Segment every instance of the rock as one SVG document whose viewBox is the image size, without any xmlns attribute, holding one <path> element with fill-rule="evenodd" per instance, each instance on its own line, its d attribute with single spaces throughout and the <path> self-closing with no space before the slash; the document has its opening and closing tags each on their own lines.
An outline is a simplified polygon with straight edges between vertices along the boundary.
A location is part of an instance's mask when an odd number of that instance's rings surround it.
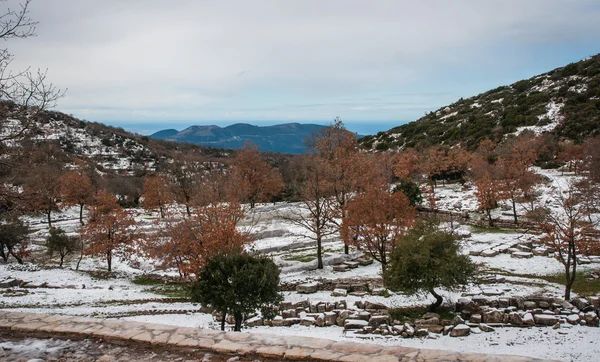
<svg viewBox="0 0 600 362">
<path fill-rule="evenodd" d="M 348 268 L 352 269 L 356 268 L 361 265 L 358 262 L 354 261 L 347 261 L 343 262 L 343 264 L 344 266 L 345 264 Z"/>
<path fill-rule="evenodd" d="M 499 255 L 499 252 L 496 250 L 490 249 L 488 249 L 483 251 L 478 255 L 485 257 L 493 257 Z"/>
<path fill-rule="evenodd" d="M 522 318 L 522 321 L 524 325 L 533 326 L 535 325 L 535 321 L 533 315 L 530 313 L 525 313 Z"/>
<path fill-rule="evenodd" d="M 264 323 L 263 318 L 259 316 L 257 316 L 246 320 L 246 326 L 251 327 L 262 326 Z"/>
<path fill-rule="evenodd" d="M 500 309 L 501 308 L 508 308 L 510 305 L 510 298 L 504 297 L 498 299 Z"/>
<path fill-rule="evenodd" d="M 504 314 L 502 311 L 496 310 L 491 310 L 484 312 L 482 316 L 482 321 L 485 323 L 502 323 L 504 318 Z"/>
<path fill-rule="evenodd" d="M 440 319 L 440 315 L 436 313 L 431 312 L 427 312 L 421 317 L 424 319 L 438 318 L 438 320 Z"/>
<path fill-rule="evenodd" d="M 472 323 L 478 324 L 482 322 L 482 316 L 479 314 L 474 314 L 470 317 L 469 322 Z"/>
<path fill-rule="evenodd" d="M 301 318 L 300 323 L 301 325 L 306 326 L 311 326 L 315 324 L 315 318 L 311 317 L 303 317 L 305 318 Z"/>
<path fill-rule="evenodd" d="M 324 313 L 324 318 L 325 326 L 331 326 L 336 325 L 337 314 L 334 312 L 328 312 Z"/>
<path fill-rule="evenodd" d="M 480 255 L 482 251 L 478 250 L 470 250 L 469 253 L 470 256 L 478 256 Z"/>
<path fill-rule="evenodd" d="M 582 298 L 573 298 L 570 302 L 579 309 L 582 310 L 589 306 L 589 302 L 586 300 Z"/>
<path fill-rule="evenodd" d="M 583 317 L 583 320 L 585 320 L 587 326 L 589 326 L 598 327 L 599 319 L 596 313 L 592 311 L 585 313 Z"/>
<path fill-rule="evenodd" d="M 367 321 L 369 321 L 371 317 L 371 313 L 370 313 L 366 311 L 361 311 L 354 317 L 352 318 L 357 319 L 359 319 Z"/>
<path fill-rule="evenodd" d="M 515 248 L 520 250 L 524 252 L 531 252 L 531 247 L 524 245 L 519 244 L 519 245 L 514 246 Z"/>
<path fill-rule="evenodd" d="M 537 306 L 536 302 L 532 301 L 525 301 L 524 304 L 524 309 L 527 310 L 532 310 L 537 308 Z"/>
<path fill-rule="evenodd" d="M 556 322 L 553 326 L 552 328 L 555 329 L 559 329 L 560 327 L 560 322 Z"/>
<path fill-rule="evenodd" d="M 460 337 L 467 336 L 470 334 L 471 328 L 466 325 L 462 324 L 454 327 L 450 332 L 450 336 L 453 337 Z"/>
<path fill-rule="evenodd" d="M 534 255 L 539 256 L 548 256 L 549 253 L 547 248 L 542 247 L 538 247 L 534 249 L 533 248 L 532 252 Z"/>
<path fill-rule="evenodd" d="M 575 314 L 570 314 L 572 315 L 567 316 L 567 322 L 572 325 L 576 325 L 580 322 L 580 318 L 579 315 Z"/>
<path fill-rule="evenodd" d="M 402 325 L 395 325 L 393 326 L 392 327 L 392 331 L 396 333 L 396 334 L 400 334 L 404 332 L 404 326 Z"/>
<path fill-rule="evenodd" d="M 337 264 L 339 265 L 334 265 L 332 266 L 332 270 L 336 272 L 345 272 L 349 269 L 347 265 L 343 264 Z"/>
<path fill-rule="evenodd" d="M 369 320 L 368 321 L 368 325 L 373 327 L 377 327 L 383 324 L 388 324 L 389 322 L 389 316 L 387 315 L 374 315 L 376 316 L 371 316 Z"/>
<path fill-rule="evenodd" d="M 522 310 L 526 307 L 524 307 L 524 303 L 525 301 L 523 297 L 517 296 L 515 296 L 510 298 L 510 305 L 513 306 L 517 307 L 518 309 Z"/>
<path fill-rule="evenodd" d="M 508 322 L 509 324 L 519 326 L 524 324 L 523 320 L 520 314 L 516 312 L 512 312 L 508 314 Z"/>
<path fill-rule="evenodd" d="M 340 297 L 346 297 L 347 295 L 347 290 L 343 289 L 341 289 L 337 288 L 332 291 L 331 296 Z"/>
<path fill-rule="evenodd" d="M 404 325 L 404 334 L 405 332 L 408 337 L 412 337 L 414 335 L 415 331 L 413 327 L 410 324 L 406 323 Z"/>
<path fill-rule="evenodd" d="M 527 259 L 531 258 L 534 256 L 533 253 L 529 252 L 513 252 L 511 255 L 512 258 Z"/>
<path fill-rule="evenodd" d="M 443 335 L 448 335 L 452 330 L 455 326 L 451 325 L 453 326 L 445 326 L 443 330 Z"/>
<path fill-rule="evenodd" d="M 367 266 L 372 264 L 373 263 L 373 259 L 366 257 L 362 257 L 355 260 L 357 262 L 362 266 Z"/>
<path fill-rule="evenodd" d="M 311 283 L 298 284 L 296 288 L 297 293 L 307 294 L 311 294 L 317 292 L 319 284 L 320 283 L 315 282 L 311 282 Z"/>
<path fill-rule="evenodd" d="M 357 329 L 361 329 L 364 327 L 368 326 L 368 322 L 363 320 L 351 319 L 347 319 L 344 323 L 344 330 Z"/>
<path fill-rule="evenodd" d="M 319 314 L 315 319 L 315 324 L 317 327 L 321 327 L 325 326 L 325 321 L 324 316 L 323 314 Z"/>
<path fill-rule="evenodd" d="M 346 319 L 348 319 L 351 313 L 351 312 L 347 310 L 342 310 L 338 315 L 336 319 L 336 324 L 339 326 L 344 326 Z"/>
<path fill-rule="evenodd" d="M 458 315 L 454 317 L 451 322 L 453 326 L 455 326 L 461 324 L 465 324 L 465 322 L 463 318 L 460 316 Z"/>
<path fill-rule="evenodd" d="M 494 332 L 495 330 L 495 329 L 484 323 L 480 323 L 479 325 L 479 329 L 484 332 Z"/>
<path fill-rule="evenodd" d="M 478 295 L 476 295 L 471 298 L 473 302 L 480 306 L 486 306 L 490 304 L 490 299 L 484 296 Z"/>
<path fill-rule="evenodd" d="M 557 317 L 553 315 L 541 314 L 536 314 L 533 316 L 536 324 L 551 326 L 555 324 L 557 321 Z"/>
<path fill-rule="evenodd" d="M 539 301 L 538 305 L 539 305 L 540 308 L 547 309 L 551 306 L 550 305 L 548 302 L 544 301 Z"/>
<path fill-rule="evenodd" d="M 438 334 L 443 332 L 444 328 L 444 326 L 442 325 L 426 325 L 422 327 L 426 329 L 429 331 L 429 332 Z"/>
<path fill-rule="evenodd" d="M 381 303 L 375 302 L 366 301 L 365 304 L 365 308 L 363 309 L 370 310 L 387 310 L 388 308 L 387 306 Z"/>
<path fill-rule="evenodd" d="M 415 331 L 414 336 L 419 337 L 426 337 L 430 334 L 429 333 L 428 329 L 419 329 Z"/>
<path fill-rule="evenodd" d="M 0 288 L 7 288 L 16 287 L 20 285 L 23 281 L 18 279 L 12 278 L 7 278 L 1 281 L 0 282 Z"/>
<path fill-rule="evenodd" d="M 365 291 L 355 291 L 348 293 L 352 296 L 363 297 L 367 295 L 368 293 Z"/>
<path fill-rule="evenodd" d="M 295 309 L 289 309 L 281 312 L 282 317 L 285 318 L 293 318 L 297 317 L 297 313 Z"/>
</svg>

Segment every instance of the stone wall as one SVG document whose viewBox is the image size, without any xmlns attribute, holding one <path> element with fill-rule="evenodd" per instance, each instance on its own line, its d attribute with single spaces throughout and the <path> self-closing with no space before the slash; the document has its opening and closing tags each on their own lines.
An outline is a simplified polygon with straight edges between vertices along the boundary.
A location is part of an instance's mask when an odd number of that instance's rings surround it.
<svg viewBox="0 0 600 362">
<path fill-rule="evenodd" d="M 384 346 L 305 337 L 281 336 L 274 334 L 228 332 L 116 320 L 106 320 L 68 316 L 0 311 L 0 330 L 10 333 L 57 338 L 82 339 L 93 337 L 113 341 L 154 345 L 163 345 L 196 349 L 200 352 L 212 351 L 216 353 L 248 356 L 271 360 L 346 361 L 396 362 L 400 361 L 481 361 L 494 362 L 515 361 L 524 362 L 541 360 L 533 358 L 503 355 L 487 355 L 483 354 Z"/>
</svg>

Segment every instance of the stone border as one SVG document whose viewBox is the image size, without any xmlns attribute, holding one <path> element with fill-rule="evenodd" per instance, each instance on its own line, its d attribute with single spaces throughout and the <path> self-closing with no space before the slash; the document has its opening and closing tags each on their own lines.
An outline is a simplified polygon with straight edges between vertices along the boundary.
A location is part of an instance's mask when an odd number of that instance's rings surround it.
<svg viewBox="0 0 600 362">
<path fill-rule="evenodd" d="M 541 362 L 541 359 L 504 355 L 490 355 L 474 353 L 461 353 L 450 351 L 420 349 L 405 347 L 392 347 L 352 342 L 343 342 L 309 337 L 281 336 L 273 334 L 229 332 L 117 320 L 108 320 L 58 315 L 40 314 L 0 311 L 0 330 L 19 333 L 44 334 L 54 337 L 81 339 L 92 337 L 105 339 L 109 341 L 134 342 L 156 345 L 190 348 L 224 354 L 251 356 L 280 360 L 347 361 L 391 362 L 404 361 L 467 361 L 500 362 L 514 361 L 521 362 Z"/>
</svg>

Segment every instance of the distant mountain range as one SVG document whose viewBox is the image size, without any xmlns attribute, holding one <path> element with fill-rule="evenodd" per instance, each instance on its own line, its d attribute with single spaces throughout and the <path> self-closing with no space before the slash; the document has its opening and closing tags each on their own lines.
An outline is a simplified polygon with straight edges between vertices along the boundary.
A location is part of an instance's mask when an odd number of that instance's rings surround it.
<svg viewBox="0 0 600 362">
<path fill-rule="evenodd" d="M 291 123 L 269 126 L 258 126 L 241 123 L 223 127 L 215 125 L 201 126 L 192 126 L 180 131 L 173 129 L 162 130 L 150 135 L 151 138 L 171 141 L 182 142 L 220 148 L 239 149 L 248 141 L 253 143 L 263 152 L 275 152 L 291 154 L 300 154 L 308 152 L 304 142 L 307 137 L 314 132 L 323 129 L 324 125 Z"/>
</svg>

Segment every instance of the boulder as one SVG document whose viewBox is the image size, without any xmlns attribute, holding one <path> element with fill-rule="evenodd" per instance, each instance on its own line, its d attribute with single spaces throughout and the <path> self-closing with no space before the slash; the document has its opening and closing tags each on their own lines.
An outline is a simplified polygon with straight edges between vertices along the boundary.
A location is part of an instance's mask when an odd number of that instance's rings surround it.
<svg viewBox="0 0 600 362">
<path fill-rule="evenodd" d="M 537 303 L 534 301 L 525 301 L 524 304 L 524 309 L 527 310 L 532 310 L 537 308 Z"/>
<path fill-rule="evenodd" d="M 360 266 L 359 262 L 353 261 L 346 261 L 342 263 L 345 265 L 349 268 L 353 269 L 358 267 L 359 266 Z"/>
<path fill-rule="evenodd" d="M 311 317 L 303 317 L 305 318 L 301 318 L 300 323 L 301 325 L 306 326 L 311 326 L 315 324 L 315 318 Z"/>
<path fill-rule="evenodd" d="M 466 325 L 462 324 L 454 327 L 450 332 L 450 336 L 453 337 L 460 337 L 467 336 L 471 333 L 471 328 Z"/>
<path fill-rule="evenodd" d="M 585 320 L 587 326 L 598 327 L 599 321 L 599 319 L 596 313 L 592 311 L 585 313 L 583 317 L 583 320 Z"/>
<path fill-rule="evenodd" d="M 470 317 L 469 321 L 470 323 L 474 323 L 477 324 L 482 322 L 482 316 L 479 314 L 474 314 Z"/>
<path fill-rule="evenodd" d="M 315 282 L 299 284 L 298 284 L 295 290 L 299 293 L 304 294 L 310 294 L 314 293 L 318 291 L 319 283 Z"/>
<path fill-rule="evenodd" d="M 347 265 L 343 264 L 337 264 L 339 265 L 334 265 L 332 266 L 332 270 L 336 272 L 345 272 L 349 269 Z"/>
<path fill-rule="evenodd" d="M 363 309 L 370 310 L 387 310 L 388 308 L 387 306 L 381 303 L 376 302 L 366 301 L 365 304 L 365 308 Z"/>
<path fill-rule="evenodd" d="M 579 324 L 580 320 L 580 319 L 579 315 L 575 314 L 570 314 L 572 315 L 567 316 L 567 323 L 572 324 L 570 325 L 575 325 Z"/>
<path fill-rule="evenodd" d="M 347 310 L 342 310 L 338 315 L 336 319 L 336 324 L 339 326 L 344 326 L 345 322 L 349 317 L 351 313 L 351 311 Z"/>
<path fill-rule="evenodd" d="M 513 252 L 511 255 L 512 258 L 527 259 L 531 258 L 534 256 L 533 253 L 529 252 L 525 252 L 519 251 L 521 252 Z"/>
<path fill-rule="evenodd" d="M 502 323 L 504 318 L 504 314 L 502 311 L 496 310 L 491 310 L 484 312 L 482 316 L 482 321 L 485 323 Z"/>
<path fill-rule="evenodd" d="M 392 331 L 396 334 L 402 334 L 400 333 L 404 332 L 404 326 L 402 325 L 395 325 L 393 326 L 392 327 Z"/>
<path fill-rule="evenodd" d="M 430 334 L 429 333 L 428 329 L 426 329 L 422 328 L 424 329 L 419 329 L 415 331 L 414 336 L 417 337 L 426 337 Z"/>
<path fill-rule="evenodd" d="M 451 325 L 452 326 L 445 326 L 443 330 L 443 335 L 448 335 L 452 330 L 455 326 Z"/>
<path fill-rule="evenodd" d="M 485 257 L 493 257 L 499 255 L 499 251 L 491 249 L 486 249 L 488 250 L 481 251 L 479 255 Z"/>
<path fill-rule="evenodd" d="M 582 310 L 589 306 L 589 303 L 586 299 L 582 298 L 574 298 L 570 301 L 571 303 L 571 304 L 575 306 L 579 309 Z"/>
<path fill-rule="evenodd" d="M 347 290 L 338 288 L 337 288 L 332 291 L 331 296 L 340 297 L 346 297 L 347 295 Z"/>
<path fill-rule="evenodd" d="M 524 305 L 525 300 L 523 297 L 517 296 L 515 296 L 510 298 L 510 305 L 513 306 L 517 307 L 518 309 L 522 310 L 525 308 Z"/>
<path fill-rule="evenodd" d="M 536 324 L 550 326 L 554 325 L 557 321 L 557 317 L 553 315 L 541 314 L 536 314 L 533 316 Z"/>
<path fill-rule="evenodd" d="M 315 319 L 315 324 L 317 327 L 321 327 L 325 326 L 325 323 L 324 314 L 319 314 Z"/>
<path fill-rule="evenodd" d="M 364 327 L 368 326 L 368 322 L 363 320 L 353 319 L 347 319 L 344 323 L 344 330 L 358 329 L 362 329 Z"/>
<path fill-rule="evenodd" d="M 369 320 L 368 321 L 368 325 L 374 327 L 378 327 L 382 325 L 383 324 L 388 324 L 389 322 L 389 316 L 387 315 L 374 315 L 376 316 L 371 316 Z"/>
<path fill-rule="evenodd" d="M 366 311 L 359 311 L 355 319 L 359 319 L 363 320 L 368 321 L 371 319 L 371 313 L 370 313 Z"/>
<path fill-rule="evenodd" d="M 18 279 L 12 278 L 6 278 L 0 281 L 0 288 L 7 288 L 16 287 L 23 283 L 23 281 Z"/>
<path fill-rule="evenodd" d="M 451 322 L 453 326 L 455 326 L 461 324 L 465 324 L 465 320 L 460 316 L 459 317 L 458 315 L 454 317 Z"/>
<path fill-rule="evenodd" d="M 406 323 L 404 325 L 404 332 L 408 337 L 412 337 L 414 335 L 415 331 L 415 330 L 410 324 Z"/>
<path fill-rule="evenodd" d="M 530 313 L 525 313 L 522 318 L 522 321 L 524 325 L 533 326 L 535 325 L 535 321 L 533 315 Z"/>
<path fill-rule="evenodd" d="M 293 318 L 297 317 L 297 313 L 295 309 L 289 309 L 281 312 L 281 316 L 284 318 Z"/>
<path fill-rule="evenodd" d="M 479 324 L 479 329 L 484 332 L 494 332 L 495 330 L 495 329 L 484 323 L 480 323 L 482 324 Z"/>
<path fill-rule="evenodd" d="M 424 319 L 438 318 L 438 320 L 440 319 L 440 315 L 436 313 L 431 312 L 427 312 L 421 317 Z"/>
<path fill-rule="evenodd" d="M 523 325 L 523 320 L 520 314 L 516 312 L 512 312 L 508 314 L 508 322 L 509 324 L 518 326 Z"/>
</svg>

